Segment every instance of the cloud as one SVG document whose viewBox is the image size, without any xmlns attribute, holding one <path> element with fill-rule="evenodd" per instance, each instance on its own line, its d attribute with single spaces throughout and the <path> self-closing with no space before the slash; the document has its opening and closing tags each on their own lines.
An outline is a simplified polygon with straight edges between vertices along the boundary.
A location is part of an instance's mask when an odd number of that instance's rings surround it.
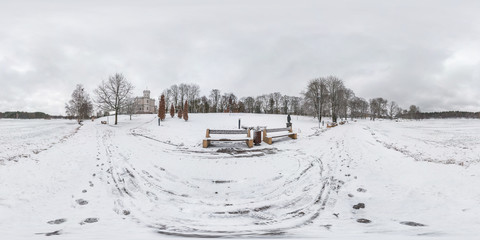
<svg viewBox="0 0 480 240">
<path fill-rule="evenodd" d="M 274 92 L 298 96 L 312 78 L 329 75 L 337 75 L 359 96 L 367 99 L 380 96 L 395 101 L 405 108 L 412 104 L 419 105 L 423 111 L 450 110 L 480 111 L 479 93 L 480 35 L 478 27 L 480 19 L 475 10 L 480 7 L 477 1 L 467 1 L 457 4 L 449 1 L 306 1 L 189 1 L 60 1 L 1 1 L 0 9 L 0 83 L 3 89 L 0 99 L 0 111 L 15 110 L 36 110 L 56 114 L 64 114 L 64 107 L 77 83 L 82 83 L 89 92 L 112 73 L 121 72 L 136 86 L 136 94 L 140 95 L 147 86 L 155 97 L 171 85 L 183 82 L 199 84 L 203 94 L 208 95 L 210 89 L 217 88 L 225 92 L 233 92 L 242 97 Z"/>
</svg>

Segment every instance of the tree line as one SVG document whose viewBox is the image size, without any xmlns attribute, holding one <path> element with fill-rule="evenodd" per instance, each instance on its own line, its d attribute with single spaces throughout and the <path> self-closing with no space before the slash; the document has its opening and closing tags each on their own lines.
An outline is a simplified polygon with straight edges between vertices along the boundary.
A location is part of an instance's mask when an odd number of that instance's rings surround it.
<svg viewBox="0 0 480 240">
<path fill-rule="evenodd" d="M 254 96 L 239 97 L 231 92 L 223 92 L 218 89 L 211 89 L 207 95 L 200 96 L 200 85 L 182 83 L 172 85 L 162 91 L 158 99 L 163 99 L 162 107 L 165 106 L 164 112 L 168 112 L 172 115 L 179 110 L 192 113 L 252 113 L 275 114 L 289 114 L 311 116 L 320 120 L 324 117 L 331 117 L 332 121 L 360 118 L 374 120 L 381 118 L 392 119 L 396 118 L 419 119 L 429 118 L 458 117 L 480 118 L 480 113 L 456 112 L 432 113 L 422 113 L 417 105 L 412 105 L 403 110 L 395 101 L 390 101 L 381 97 L 374 98 L 367 100 L 356 95 L 353 90 L 346 87 L 343 80 L 335 76 L 327 76 L 311 79 L 299 96 L 291 96 L 276 92 Z M 115 111 L 115 125 L 117 121 L 117 114 L 133 114 L 135 108 L 132 93 L 134 87 L 121 73 L 117 73 L 104 80 L 94 91 L 95 98 L 93 102 L 87 93 L 83 92 L 83 86 L 79 84 L 72 94 L 72 99 L 65 105 L 67 116 L 76 116 L 78 121 L 92 115 L 95 102 L 98 109 L 104 112 Z"/>
<path fill-rule="evenodd" d="M 51 116 L 45 113 L 41 112 L 30 112 L 14 111 L 11 111 L 7 112 L 3 112 L 5 113 L 0 112 L 0 118 L 19 119 L 43 119 L 60 118 L 60 116 Z"/>
<path fill-rule="evenodd" d="M 256 96 L 239 97 L 233 93 L 229 92 L 223 92 L 218 89 L 211 89 L 208 95 L 200 96 L 200 89 L 198 85 L 194 84 L 175 84 L 163 91 L 161 95 L 165 97 L 167 112 L 171 102 L 175 109 L 179 108 L 183 110 L 183 103 L 186 99 L 189 103 L 189 112 L 198 113 L 236 112 L 249 113 L 282 114 L 309 115 L 321 119 L 326 116 L 331 118 L 336 123 L 338 119 L 357 118 L 369 118 L 373 120 L 380 118 L 388 118 L 392 119 L 399 116 L 404 112 L 395 101 L 389 101 L 381 97 L 368 100 L 357 96 L 353 91 L 345 86 L 343 80 L 334 76 L 328 76 L 312 79 L 308 83 L 305 90 L 301 92 L 301 96 L 294 96 L 284 95 L 279 92 L 275 92 Z M 411 109 L 420 109 L 412 104 Z"/>
</svg>

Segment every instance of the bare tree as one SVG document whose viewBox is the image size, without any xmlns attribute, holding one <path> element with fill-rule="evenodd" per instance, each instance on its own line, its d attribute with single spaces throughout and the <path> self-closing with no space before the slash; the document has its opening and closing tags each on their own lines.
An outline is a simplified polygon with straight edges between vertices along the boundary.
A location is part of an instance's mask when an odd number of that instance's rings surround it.
<svg viewBox="0 0 480 240">
<path fill-rule="evenodd" d="M 346 120 L 348 116 L 348 111 L 350 108 L 350 116 L 352 113 L 350 104 L 352 98 L 355 97 L 354 93 L 351 89 L 345 88 L 343 88 L 341 92 L 341 98 L 340 102 L 342 118 Z"/>
<path fill-rule="evenodd" d="M 209 101 L 207 97 L 206 96 L 202 96 L 200 99 L 200 111 L 203 113 L 208 113 L 210 108 Z"/>
<path fill-rule="evenodd" d="M 282 94 L 279 92 L 274 92 L 272 95 L 272 97 L 274 101 L 275 106 L 273 110 L 273 113 L 278 114 L 280 111 L 280 103 L 281 105 Z"/>
<path fill-rule="evenodd" d="M 200 91 L 200 86 L 196 84 L 190 84 L 187 90 L 187 95 L 189 103 L 190 108 L 190 112 L 194 112 L 193 113 L 197 112 L 197 101 L 199 97 Z"/>
<path fill-rule="evenodd" d="M 179 105 L 178 106 L 179 96 L 179 87 L 175 84 L 170 87 L 171 93 L 171 97 L 174 104 L 174 107 L 178 109 Z"/>
<path fill-rule="evenodd" d="M 370 99 L 370 108 L 371 120 L 375 120 L 376 118 L 385 117 L 387 114 L 387 108 L 388 100 L 387 100 L 380 97 L 378 98 Z"/>
<path fill-rule="evenodd" d="M 237 105 L 237 99 L 236 95 L 232 94 L 234 93 L 229 93 L 228 96 L 228 105 L 227 110 L 228 108 L 229 112 L 234 112 L 235 109 Z"/>
<path fill-rule="evenodd" d="M 363 98 L 360 98 L 359 100 L 359 104 L 360 116 L 361 118 L 366 119 L 368 117 L 368 113 L 369 105 L 367 101 Z"/>
<path fill-rule="evenodd" d="M 230 95 L 229 93 L 225 93 L 220 97 L 219 108 L 220 112 L 224 112 L 226 109 L 228 112 L 229 108 L 229 103 Z"/>
<path fill-rule="evenodd" d="M 408 114 L 409 114 L 411 119 L 417 119 L 420 112 L 420 108 L 419 107 L 415 105 L 411 105 L 409 108 Z"/>
<path fill-rule="evenodd" d="M 342 80 L 337 77 L 333 76 L 328 76 L 326 79 L 326 83 L 327 89 L 329 93 L 329 98 L 331 106 L 332 121 L 337 123 L 337 119 L 339 114 L 339 109 L 340 101 L 342 100 L 340 92 L 342 90 L 345 88 Z"/>
<path fill-rule="evenodd" d="M 326 87 L 326 78 L 316 78 L 314 79 L 309 81 L 308 85 L 307 86 L 307 91 L 303 93 L 304 97 L 305 97 L 306 103 L 308 103 L 312 104 L 313 109 L 314 117 L 319 117 L 319 121 L 321 121 L 321 119 L 324 107 L 328 100 L 328 91 Z"/>
<path fill-rule="evenodd" d="M 262 96 L 257 96 L 255 99 L 255 113 L 267 113 L 267 96 L 265 95 L 260 95 Z"/>
<path fill-rule="evenodd" d="M 363 109 L 366 104 L 366 110 L 364 111 L 368 111 L 368 103 L 363 99 L 355 96 L 349 101 L 350 115 L 351 119 L 363 117 Z"/>
<path fill-rule="evenodd" d="M 395 101 L 391 101 L 389 105 L 388 106 L 388 114 L 391 120 L 392 119 L 395 117 L 395 116 L 399 114 L 399 111 L 400 109 L 398 105 Z"/>
<path fill-rule="evenodd" d="M 186 98 L 188 97 L 187 93 L 188 94 L 189 85 L 182 83 L 178 86 L 179 93 L 179 97 L 181 105 L 181 109 L 185 108 L 184 107 L 184 103 L 185 99 Z"/>
<path fill-rule="evenodd" d="M 121 109 L 126 105 L 129 98 L 134 88 L 132 84 L 120 73 L 115 73 L 114 75 L 109 77 L 108 81 L 103 81 L 94 92 L 96 95 L 96 102 L 102 110 L 115 110 L 115 126 L 118 122 L 118 114 Z"/>
<path fill-rule="evenodd" d="M 288 114 L 289 112 L 289 107 L 290 97 L 286 95 L 284 95 L 284 97 L 283 95 L 281 99 L 282 107 L 282 114 Z"/>
<path fill-rule="evenodd" d="M 165 101 L 166 111 L 168 111 L 170 104 L 170 100 L 172 97 L 172 91 L 171 89 L 167 89 L 162 92 L 162 93 L 165 97 Z"/>
<path fill-rule="evenodd" d="M 220 90 L 216 89 L 212 89 L 209 96 L 211 101 L 213 112 L 217 112 L 219 108 L 220 98 L 221 100 L 221 94 Z"/>
<path fill-rule="evenodd" d="M 254 111 L 255 99 L 252 97 L 247 97 L 242 100 L 243 104 L 244 102 L 245 107 L 245 111 L 249 113 L 253 113 Z"/>
<path fill-rule="evenodd" d="M 77 83 L 76 87 L 71 96 L 72 98 L 69 102 L 65 104 L 66 112 L 67 115 L 73 117 L 77 117 L 77 121 L 80 125 L 82 119 L 84 119 L 88 117 L 92 114 L 93 109 L 93 105 L 88 94 L 84 90 L 84 89 L 83 85 Z"/>
<path fill-rule="evenodd" d="M 133 113 L 134 114 L 137 107 L 137 103 L 134 98 L 129 98 L 127 101 L 125 108 L 126 113 L 129 115 L 131 121 L 132 118 Z"/>
<path fill-rule="evenodd" d="M 274 113 L 275 106 L 275 102 L 273 94 L 269 94 L 268 97 L 268 106 L 267 104 L 269 111 L 269 113 L 272 114 Z"/>
<path fill-rule="evenodd" d="M 290 103 L 289 101 L 290 108 L 289 106 L 290 112 L 292 112 L 296 115 L 300 114 L 300 111 L 301 107 L 300 107 L 302 99 L 299 97 L 290 97 Z"/>
</svg>

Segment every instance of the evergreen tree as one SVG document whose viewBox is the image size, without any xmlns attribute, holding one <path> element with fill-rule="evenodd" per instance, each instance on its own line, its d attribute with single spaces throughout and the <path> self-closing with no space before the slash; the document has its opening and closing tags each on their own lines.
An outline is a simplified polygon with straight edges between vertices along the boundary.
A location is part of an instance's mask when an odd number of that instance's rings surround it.
<svg viewBox="0 0 480 240">
<path fill-rule="evenodd" d="M 159 105 L 159 115 L 158 115 L 161 120 L 165 120 L 166 115 L 165 104 L 165 97 L 162 93 L 161 98 Z"/>
<path fill-rule="evenodd" d="M 183 115 L 183 119 L 186 121 L 188 121 L 188 101 L 185 101 Z"/>
<path fill-rule="evenodd" d="M 172 102 L 170 109 L 170 114 L 172 118 L 174 117 L 175 113 L 175 111 L 173 103 Z"/>
<path fill-rule="evenodd" d="M 182 109 L 178 109 L 178 116 L 177 114 L 178 118 L 180 118 L 181 119 L 183 115 L 182 113 Z"/>
</svg>

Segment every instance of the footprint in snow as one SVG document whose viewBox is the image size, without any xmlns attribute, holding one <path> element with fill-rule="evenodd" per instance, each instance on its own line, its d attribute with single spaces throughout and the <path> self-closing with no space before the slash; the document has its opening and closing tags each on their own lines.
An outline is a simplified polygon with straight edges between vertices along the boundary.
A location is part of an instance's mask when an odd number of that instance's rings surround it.
<svg viewBox="0 0 480 240">
<path fill-rule="evenodd" d="M 427 226 L 427 225 L 420 223 L 409 221 L 402 221 L 404 222 L 400 222 L 400 224 L 409 226 L 418 227 L 422 227 Z"/>
<path fill-rule="evenodd" d="M 359 210 L 357 209 L 365 208 L 365 204 L 363 203 L 359 203 L 355 205 L 354 204 L 353 208 Z"/>
<path fill-rule="evenodd" d="M 87 205 L 88 203 L 88 201 L 83 199 L 77 199 L 76 202 L 80 205 Z"/>
<path fill-rule="evenodd" d="M 67 219 L 63 218 L 59 219 L 53 220 L 46 222 L 49 224 L 61 224 L 67 221 Z"/>
<path fill-rule="evenodd" d="M 371 223 L 371 220 L 366 219 L 362 218 L 361 219 L 357 219 L 357 222 L 360 223 Z"/>
<path fill-rule="evenodd" d="M 358 187 L 357 192 L 366 192 L 367 190 L 363 188 L 359 188 Z"/>
<path fill-rule="evenodd" d="M 97 218 L 88 218 L 86 219 L 79 224 L 82 225 L 83 225 L 87 223 L 95 223 L 99 221 L 99 219 Z"/>
</svg>

